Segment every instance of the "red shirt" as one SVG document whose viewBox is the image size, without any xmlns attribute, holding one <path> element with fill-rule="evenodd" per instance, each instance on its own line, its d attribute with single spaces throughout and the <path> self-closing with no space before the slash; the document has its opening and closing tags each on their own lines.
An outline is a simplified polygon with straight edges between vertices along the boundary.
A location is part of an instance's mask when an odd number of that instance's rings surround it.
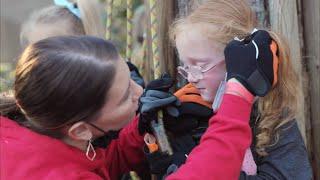
<svg viewBox="0 0 320 180">
<path fill-rule="evenodd" d="M 138 169 L 142 163 L 143 157 L 142 149 L 143 141 L 137 130 L 137 118 L 121 131 L 119 139 L 114 141 L 109 145 L 107 150 L 97 149 L 97 156 L 94 161 L 88 160 L 83 152 L 78 149 L 63 143 L 62 141 L 35 133 L 28 129 L 20 126 L 15 122 L 5 118 L 1 117 L 1 179 L 52 179 L 56 180 L 61 179 L 117 179 L 123 173 L 132 170 Z M 193 149 L 188 158 L 185 164 L 180 167 L 178 171 L 168 177 L 169 180 L 204 179 L 210 179 L 229 180 L 238 179 L 245 151 L 249 147 L 251 140 L 251 131 L 248 123 L 251 109 L 251 104 L 240 97 L 226 94 L 224 96 L 222 104 L 217 114 L 210 119 L 210 126 L 202 137 L 200 145 Z"/>
<path fill-rule="evenodd" d="M 139 135 L 137 128 L 138 117 L 120 132 L 119 139 L 112 141 L 106 150 L 98 148 L 96 151 L 97 155 L 94 161 L 88 160 L 84 152 L 79 149 L 66 144 L 60 140 L 39 134 L 19 125 L 15 122 L 1 116 L 1 179 L 11 180 L 22 179 L 52 179 L 56 180 L 65 179 L 118 179 L 120 175 L 131 170 L 140 170 L 144 155 L 142 149 L 143 143 L 143 137 Z"/>
</svg>

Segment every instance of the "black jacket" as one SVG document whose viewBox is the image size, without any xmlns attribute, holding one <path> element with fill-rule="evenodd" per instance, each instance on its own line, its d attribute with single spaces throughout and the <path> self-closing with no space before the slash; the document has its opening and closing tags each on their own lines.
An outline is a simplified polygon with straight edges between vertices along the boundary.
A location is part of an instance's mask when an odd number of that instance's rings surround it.
<svg viewBox="0 0 320 180">
<path fill-rule="evenodd" d="M 257 175 L 252 176 L 248 175 L 244 172 L 240 173 L 239 180 L 308 180 L 312 179 L 312 170 L 310 165 L 306 148 L 298 127 L 296 120 L 294 120 L 281 127 L 279 134 L 279 139 L 276 144 L 267 148 L 266 151 L 268 155 L 263 157 L 258 155 L 255 150 L 257 130 L 258 121 L 256 121 L 257 113 L 256 105 L 254 104 L 250 120 L 250 126 L 252 129 L 253 139 L 251 145 L 251 149 L 257 168 Z M 178 148 L 174 149 L 174 156 L 164 156 L 160 154 L 156 154 L 147 156 L 149 163 L 155 169 L 156 174 L 160 174 L 159 177 L 165 177 L 164 174 L 169 174 L 173 171 L 168 171 L 170 165 L 173 164 L 177 165 L 177 168 L 184 163 L 186 158 L 183 154 L 188 154 L 198 142 L 203 132 L 201 131 L 188 131 L 185 138 L 174 138 L 177 142 L 172 144 L 181 144 Z M 207 121 L 203 121 L 203 123 L 199 123 L 200 129 L 204 129 L 207 125 Z M 192 122 L 189 118 L 187 122 Z M 195 144 L 190 143 L 192 140 Z M 191 134 L 192 138 L 187 136 L 190 136 Z M 193 129 L 197 130 L 198 128 Z"/>
</svg>

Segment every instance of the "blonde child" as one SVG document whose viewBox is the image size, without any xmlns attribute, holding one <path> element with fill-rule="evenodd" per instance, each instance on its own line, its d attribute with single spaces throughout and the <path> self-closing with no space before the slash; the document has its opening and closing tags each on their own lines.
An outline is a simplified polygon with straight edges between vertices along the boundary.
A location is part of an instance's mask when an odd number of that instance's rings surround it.
<svg viewBox="0 0 320 180">
<path fill-rule="evenodd" d="M 72 35 L 78 36 L 81 35 L 89 35 L 104 38 L 105 33 L 105 29 L 103 21 L 102 10 L 100 4 L 98 0 L 78 0 L 74 3 L 70 2 L 66 0 L 54 0 L 55 5 L 51 6 L 35 11 L 27 20 L 22 26 L 20 37 L 20 42 L 22 47 L 25 47 L 29 44 L 45 38 L 53 36 Z"/>
<path fill-rule="evenodd" d="M 276 81 L 271 91 L 264 98 L 259 98 L 253 111 L 250 123 L 253 133 L 253 140 L 251 146 L 253 157 L 248 149 L 242 171 L 239 179 L 311 179 L 312 174 L 305 146 L 297 125 L 296 115 L 299 110 L 297 107 L 297 96 L 299 90 L 298 75 L 293 71 L 292 63 L 288 46 L 283 38 L 278 34 L 269 30 L 268 32 L 271 36 L 273 40 L 278 46 L 277 57 L 278 55 L 278 70 L 274 70 L 275 74 L 268 72 Z M 227 44 L 236 37 L 242 39 L 248 36 L 256 26 L 256 20 L 254 14 L 246 0 L 208 0 L 197 8 L 188 16 L 177 21 L 172 27 L 171 36 L 177 48 L 181 61 L 186 65 L 182 68 L 186 71 L 186 77 L 200 92 L 202 98 L 207 101 L 212 103 L 217 92 L 218 87 L 220 83 L 225 77 L 226 68 L 224 50 Z M 195 73 L 191 72 L 190 67 L 199 67 L 201 76 L 196 77 Z M 257 166 L 256 174 L 251 171 L 250 165 L 253 159 Z M 252 160 L 247 164 L 248 160 Z"/>
</svg>

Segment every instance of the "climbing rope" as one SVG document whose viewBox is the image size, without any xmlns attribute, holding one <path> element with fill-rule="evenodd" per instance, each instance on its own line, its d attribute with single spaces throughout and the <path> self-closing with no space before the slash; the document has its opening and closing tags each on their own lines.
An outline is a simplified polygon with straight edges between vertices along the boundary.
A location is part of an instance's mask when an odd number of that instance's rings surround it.
<svg viewBox="0 0 320 180">
<path fill-rule="evenodd" d="M 105 36 L 106 40 L 110 40 L 111 38 L 111 28 L 112 16 L 112 12 L 113 0 L 107 0 L 106 9 L 107 14 L 106 23 L 106 34 Z"/>
<path fill-rule="evenodd" d="M 149 12 L 151 23 L 151 31 L 152 51 L 152 57 L 154 69 L 154 77 L 155 79 L 160 78 L 161 74 L 160 65 L 160 60 L 158 43 L 158 41 L 159 43 L 157 31 L 158 33 L 158 26 L 157 11 L 156 0 L 149 0 L 150 11 Z M 155 122 L 155 120 L 152 121 L 151 124 L 154 130 L 156 138 L 157 138 L 160 149 L 163 152 L 167 152 L 170 156 L 173 152 L 168 140 L 164 127 L 163 120 L 163 113 L 161 109 L 159 112 L 158 110 L 158 122 Z"/>
<path fill-rule="evenodd" d="M 157 10 L 156 4 L 156 0 L 149 0 L 150 11 L 151 29 L 151 34 L 152 48 L 152 52 L 154 72 L 154 78 L 156 79 L 160 77 L 161 76 L 160 63 L 159 54 L 158 41 L 159 43 L 157 31 L 158 29 Z"/>
<path fill-rule="evenodd" d="M 132 56 L 133 42 L 133 36 L 132 31 L 133 27 L 132 22 L 133 13 L 132 0 L 127 0 L 127 8 L 126 12 L 127 16 L 127 28 L 126 51 L 126 57 L 128 61 L 131 61 Z"/>
</svg>

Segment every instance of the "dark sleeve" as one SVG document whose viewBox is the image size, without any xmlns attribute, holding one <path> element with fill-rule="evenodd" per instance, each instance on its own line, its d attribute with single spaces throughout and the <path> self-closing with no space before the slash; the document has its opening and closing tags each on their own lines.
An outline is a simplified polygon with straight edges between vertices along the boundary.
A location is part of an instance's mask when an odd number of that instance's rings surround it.
<svg viewBox="0 0 320 180">
<path fill-rule="evenodd" d="M 312 170 L 309 161 L 306 148 L 298 127 L 297 122 L 293 121 L 284 126 L 281 130 L 279 140 L 275 145 L 267 149 L 268 156 L 259 158 L 257 165 L 257 175 L 252 176 L 248 175 L 244 172 L 241 172 L 239 180 L 259 180 L 266 179 L 271 180 L 273 179 L 282 180 L 286 179 L 291 180 L 308 180 L 312 179 Z"/>
</svg>

